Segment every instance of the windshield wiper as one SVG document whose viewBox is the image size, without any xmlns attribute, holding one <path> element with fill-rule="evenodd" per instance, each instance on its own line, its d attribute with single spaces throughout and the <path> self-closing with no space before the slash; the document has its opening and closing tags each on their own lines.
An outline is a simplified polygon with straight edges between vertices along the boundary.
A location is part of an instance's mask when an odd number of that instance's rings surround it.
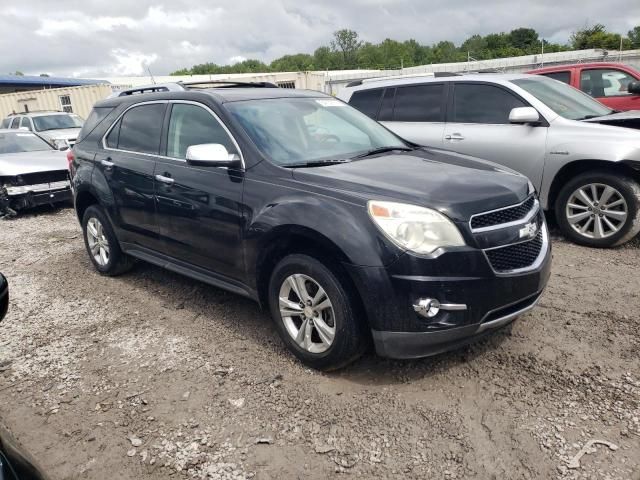
<svg viewBox="0 0 640 480">
<path fill-rule="evenodd" d="M 583 121 L 581 120 L 586 120 L 600 117 L 603 115 L 599 115 L 591 114 L 580 118 L 577 120 Z"/>
<path fill-rule="evenodd" d="M 327 159 L 323 160 L 316 160 L 302 163 L 288 164 L 283 164 L 280 166 L 287 168 L 298 168 L 313 167 L 330 165 L 343 163 L 347 163 L 351 161 L 350 159 Z"/>
<path fill-rule="evenodd" d="M 387 146 L 383 147 L 379 147 L 353 157 L 354 158 L 362 158 L 377 154 L 379 154 L 394 151 L 413 151 L 414 148 L 398 146 Z"/>
</svg>

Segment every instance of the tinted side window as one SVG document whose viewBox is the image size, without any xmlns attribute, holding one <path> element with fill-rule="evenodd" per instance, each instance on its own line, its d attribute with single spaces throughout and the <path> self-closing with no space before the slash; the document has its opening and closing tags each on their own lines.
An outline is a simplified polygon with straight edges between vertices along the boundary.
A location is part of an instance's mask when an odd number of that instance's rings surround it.
<svg viewBox="0 0 640 480">
<path fill-rule="evenodd" d="M 567 84 L 570 84 L 570 71 L 563 71 L 559 72 L 552 72 L 543 74 L 543 76 L 557 80 Z"/>
<path fill-rule="evenodd" d="M 387 88 L 384 95 L 378 116 L 378 121 L 391 121 L 393 117 L 393 111 L 395 98 L 396 88 Z"/>
<path fill-rule="evenodd" d="M 33 129 L 30 119 L 27 117 L 22 117 L 21 123 L 20 126 L 26 128 L 30 131 L 34 130 Z"/>
<path fill-rule="evenodd" d="M 499 124 L 509 124 L 509 112 L 514 108 L 528 106 L 524 102 L 514 95 L 498 87 L 484 84 L 457 84 L 455 87 L 453 113 L 453 122 L 464 123 Z"/>
<path fill-rule="evenodd" d="M 94 107 L 86 121 L 85 121 L 81 130 L 77 138 L 77 142 L 79 142 L 91 132 L 95 129 L 95 127 L 114 109 L 111 107 Z"/>
<path fill-rule="evenodd" d="M 149 104 L 139 106 L 132 108 L 125 113 L 121 120 L 120 131 L 118 142 L 118 148 L 124 150 L 158 155 L 159 151 L 164 112 L 167 104 Z"/>
<path fill-rule="evenodd" d="M 22 117 L 14 117 L 10 128 L 15 129 L 17 129 L 19 126 L 19 122 L 21 118 Z"/>
<path fill-rule="evenodd" d="M 437 122 L 442 121 L 442 98 L 444 87 L 441 83 L 433 85 L 421 85 L 402 87 L 397 88 L 393 118 L 394 121 L 408 122 Z"/>
<path fill-rule="evenodd" d="M 384 89 L 374 89 L 372 90 L 362 90 L 354 92 L 349 101 L 349 104 L 363 113 L 372 118 L 375 118 L 380 102 L 383 90 Z"/>
<path fill-rule="evenodd" d="M 167 156 L 175 158 L 185 159 L 187 148 L 192 145 L 207 144 L 214 143 L 223 145 L 229 153 L 238 153 L 233 141 L 219 122 L 206 110 L 198 106 L 186 104 L 174 104 L 172 108 L 167 141 Z"/>
<path fill-rule="evenodd" d="M 121 120 L 119 120 L 109 133 L 109 134 L 106 139 L 106 141 L 107 147 L 112 148 L 117 148 L 118 146 L 119 133 L 120 133 Z"/>
</svg>

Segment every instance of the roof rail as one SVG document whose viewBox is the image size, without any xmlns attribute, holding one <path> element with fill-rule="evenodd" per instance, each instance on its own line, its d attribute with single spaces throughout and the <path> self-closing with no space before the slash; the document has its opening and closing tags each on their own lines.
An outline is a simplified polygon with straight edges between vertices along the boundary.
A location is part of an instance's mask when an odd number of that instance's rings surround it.
<svg viewBox="0 0 640 480">
<path fill-rule="evenodd" d="M 178 82 L 174 83 L 170 83 L 147 85 L 128 89 L 117 92 L 114 96 L 120 97 L 138 94 L 153 93 L 161 92 L 178 91 L 183 91 L 186 89 Z"/>
<path fill-rule="evenodd" d="M 7 116 L 26 115 L 33 113 L 69 113 L 62 110 L 44 109 L 42 110 L 32 110 L 20 112 L 13 112 L 8 114 Z"/>
<path fill-rule="evenodd" d="M 409 74 L 403 74 L 387 76 L 383 76 L 366 78 L 356 80 L 348 83 L 345 87 L 353 87 L 363 85 L 361 84 L 391 80 L 395 80 L 408 78 L 423 77 L 433 78 L 435 73 L 428 72 L 423 73 Z"/>
<path fill-rule="evenodd" d="M 247 82 L 235 81 L 213 80 L 207 80 L 205 81 L 181 82 L 179 83 L 187 88 L 210 88 L 209 85 L 218 86 L 218 88 L 232 88 L 237 87 L 260 88 L 280 88 L 276 84 L 269 82 Z"/>
<path fill-rule="evenodd" d="M 255 88 L 279 88 L 277 85 L 269 82 L 250 82 L 228 81 L 220 81 L 206 80 L 204 81 L 184 82 L 180 81 L 173 83 L 168 83 L 147 85 L 126 89 L 118 92 L 114 92 L 111 97 L 120 97 L 141 94 L 164 92 L 170 92 L 183 91 L 191 89 L 210 88 L 214 86 L 221 88 L 248 87 Z"/>
</svg>

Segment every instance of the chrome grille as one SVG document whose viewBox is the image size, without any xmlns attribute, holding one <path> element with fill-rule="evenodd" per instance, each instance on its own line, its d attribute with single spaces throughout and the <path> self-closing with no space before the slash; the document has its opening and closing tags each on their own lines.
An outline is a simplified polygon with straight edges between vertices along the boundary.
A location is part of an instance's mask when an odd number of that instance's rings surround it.
<svg viewBox="0 0 640 480">
<path fill-rule="evenodd" d="M 536 205 L 535 196 L 531 196 L 520 204 L 489 212 L 474 215 L 471 219 L 470 224 L 472 230 L 477 230 L 518 221 L 526 218 Z"/>
<path fill-rule="evenodd" d="M 527 268 L 532 266 L 536 261 L 540 255 L 544 242 L 544 228 L 541 228 L 537 235 L 534 239 L 524 242 L 505 246 L 484 251 L 494 271 L 503 273 Z"/>
</svg>

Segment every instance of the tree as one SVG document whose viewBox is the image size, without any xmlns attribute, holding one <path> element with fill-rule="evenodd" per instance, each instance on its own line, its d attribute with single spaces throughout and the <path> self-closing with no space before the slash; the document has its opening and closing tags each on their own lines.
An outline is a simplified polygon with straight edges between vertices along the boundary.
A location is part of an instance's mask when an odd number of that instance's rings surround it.
<svg viewBox="0 0 640 480">
<path fill-rule="evenodd" d="M 628 38 L 630 42 L 631 46 L 631 48 L 640 48 L 640 25 L 638 25 L 628 32 Z"/>
<path fill-rule="evenodd" d="M 512 30 L 509 34 L 510 42 L 511 46 L 521 50 L 526 53 L 535 53 L 540 47 L 540 42 L 538 33 L 534 29 L 528 28 L 520 28 Z"/>
<path fill-rule="evenodd" d="M 49 77 L 50 75 L 46 73 L 42 73 L 38 76 L 43 77 Z"/>
<path fill-rule="evenodd" d="M 355 68 L 357 65 L 357 55 L 358 51 L 362 45 L 357 32 L 347 29 L 343 29 L 334 32 L 334 38 L 331 42 L 331 47 L 334 52 L 341 52 L 343 59 L 343 68 Z"/>
<path fill-rule="evenodd" d="M 631 41 L 627 38 L 623 37 L 619 34 L 607 31 L 605 26 L 601 24 L 597 24 L 591 27 L 585 27 L 584 29 L 573 32 L 570 38 L 570 42 L 572 47 L 577 50 L 588 49 L 619 49 L 622 40 L 622 46 L 627 49 L 631 47 Z"/>
<path fill-rule="evenodd" d="M 24 76 L 24 73 L 20 71 L 16 71 L 11 75 L 18 76 Z"/>
<path fill-rule="evenodd" d="M 286 55 L 275 60 L 269 65 L 269 69 L 273 71 L 283 72 L 292 71 L 309 71 L 315 69 L 313 56 L 308 54 L 297 54 L 293 55 Z"/>
<path fill-rule="evenodd" d="M 466 52 L 472 57 L 476 59 L 483 59 L 490 58 L 489 50 L 488 45 L 486 38 L 479 35 L 473 35 L 463 42 L 460 49 L 463 53 Z"/>
</svg>

